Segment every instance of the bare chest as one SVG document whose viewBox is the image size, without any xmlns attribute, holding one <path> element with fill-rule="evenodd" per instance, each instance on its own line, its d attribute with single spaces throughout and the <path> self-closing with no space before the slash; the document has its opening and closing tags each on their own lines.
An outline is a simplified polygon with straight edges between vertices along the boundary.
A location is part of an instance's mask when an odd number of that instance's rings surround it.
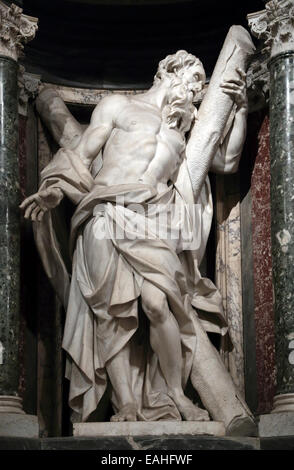
<svg viewBox="0 0 294 470">
<path fill-rule="evenodd" d="M 159 142 L 164 145 L 167 151 L 173 153 L 181 153 L 183 149 L 184 141 L 182 136 L 178 130 L 169 128 L 167 124 L 163 122 L 160 110 L 156 111 L 146 106 L 138 105 L 132 103 L 125 107 L 120 114 L 117 119 L 115 127 L 115 136 L 114 141 L 121 144 L 123 140 L 130 142 L 144 143 L 148 142 L 153 143 L 156 147 Z"/>
<path fill-rule="evenodd" d="M 125 107 L 117 117 L 115 125 L 116 128 L 126 132 L 141 132 L 145 133 L 147 132 L 151 133 L 155 135 L 159 132 L 161 125 L 161 114 L 158 109 L 158 112 L 147 105 L 145 105 L 130 103 Z"/>
</svg>

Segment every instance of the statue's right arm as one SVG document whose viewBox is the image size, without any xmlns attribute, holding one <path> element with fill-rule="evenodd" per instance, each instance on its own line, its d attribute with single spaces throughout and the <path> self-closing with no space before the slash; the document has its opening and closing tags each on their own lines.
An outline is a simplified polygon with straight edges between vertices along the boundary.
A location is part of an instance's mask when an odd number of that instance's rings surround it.
<svg viewBox="0 0 294 470">
<path fill-rule="evenodd" d="M 93 161 L 107 141 L 115 124 L 115 117 L 119 111 L 122 101 L 125 97 L 118 95 L 112 95 L 102 99 L 100 103 L 97 105 L 92 114 L 91 120 L 89 125 L 83 134 L 77 146 L 71 150 L 61 149 L 57 152 L 74 152 L 76 159 L 81 161 L 82 165 L 88 169 Z M 24 217 L 29 219 L 41 221 L 45 212 L 54 208 L 60 203 L 64 195 L 61 188 L 56 183 L 41 190 L 24 200 L 20 206 L 25 212 Z"/>
<path fill-rule="evenodd" d="M 115 125 L 115 117 L 119 109 L 122 97 L 117 95 L 112 95 L 102 99 L 100 103 L 95 108 L 92 114 L 91 120 L 89 125 L 83 134 L 77 146 L 73 150 L 78 156 L 85 166 L 89 168 L 91 164 L 107 141 Z"/>
</svg>

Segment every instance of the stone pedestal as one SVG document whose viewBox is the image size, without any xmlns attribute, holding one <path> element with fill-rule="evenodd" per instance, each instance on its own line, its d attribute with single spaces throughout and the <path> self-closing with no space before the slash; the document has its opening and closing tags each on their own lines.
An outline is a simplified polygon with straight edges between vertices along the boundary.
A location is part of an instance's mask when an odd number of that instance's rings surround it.
<svg viewBox="0 0 294 470">
<path fill-rule="evenodd" d="M 0 239 L 0 434 L 5 431 L 7 436 L 24 436 L 24 430 L 32 420 L 24 414 L 21 399 L 17 396 L 19 384 L 19 352 L 18 348 L 19 328 L 19 264 L 20 260 L 19 247 L 20 231 L 19 216 L 19 186 L 18 163 L 18 77 L 19 69 L 17 61 L 23 49 L 23 43 L 34 38 L 36 27 L 36 19 L 22 14 L 22 10 L 14 5 L 9 6 L 0 1 L 0 14 L 1 18 L 0 29 L 0 151 L 0 224 L 1 228 Z M 30 432 L 30 436 L 37 434 Z M 22 434 L 18 434 L 22 428 Z"/>
<path fill-rule="evenodd" d="M 39 436 L 39 428 L 37 416 L 24 414 L 10 413 L 0 413 L 0 437 L 15 437 L 38 438 Z"/>
<path fill-rule="evenodd" d="M 290 436 L 294 436 L 294 412 L 277 412 L 279 413 L 274 413 L 260 416 L 259 429 L 259 436 L 263 438 L 264 437 Z"/>
</svg>

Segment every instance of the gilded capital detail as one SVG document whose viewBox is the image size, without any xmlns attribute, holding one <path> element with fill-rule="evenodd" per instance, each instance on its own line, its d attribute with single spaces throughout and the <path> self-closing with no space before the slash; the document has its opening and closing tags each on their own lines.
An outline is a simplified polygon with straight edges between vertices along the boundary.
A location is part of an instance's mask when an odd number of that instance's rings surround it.
<svg viewBox="0 0 294 470">
<path fill-rule="evenodd" d="M 22 14 L 22 9 L 13 4 L 9 6 L 0 1 L 0 54 L 11 58 L 17 61 L 21 55 L 25 44 L 34 38 L 37 28 L 37 20 L 39 19 Z"/>
<path fill-rule="evenodd" d="M 248 21 L 252 34 L 259 38 L 264 40 L 265 51 L 268 51 L 272 57 L 276 55 L 290 50 L 294 50 L 294 0 L 273 0 L 266 3 L 265 10 L 253 13 L 247 16 Z"/>
</svg>

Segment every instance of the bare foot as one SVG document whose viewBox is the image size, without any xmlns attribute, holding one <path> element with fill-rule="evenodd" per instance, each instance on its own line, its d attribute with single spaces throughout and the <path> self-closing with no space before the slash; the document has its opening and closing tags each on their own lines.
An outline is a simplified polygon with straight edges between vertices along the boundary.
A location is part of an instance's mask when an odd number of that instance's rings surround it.
<svg viewBox="0 0 294 470">
<path fill-rule="evenodd" d="M 128 403 L 124 405 L 123 405 L 119 412 L 114 415 L 110 418 L 110 421 L 114 422 L 133 421 L 137 421 L 137 408 L 136 404 L 132 403 Z"/>
<path fill-rule="evenodd" d="M 209 415 L 207 411 L 198 407 L 194 404 L 182 393 L 169 392 L 169 395 L 173 400 L 177 406 L 179 411 L 184 419 L 184 420 L 189 421 L 210 421 Z"/>
</svg>

